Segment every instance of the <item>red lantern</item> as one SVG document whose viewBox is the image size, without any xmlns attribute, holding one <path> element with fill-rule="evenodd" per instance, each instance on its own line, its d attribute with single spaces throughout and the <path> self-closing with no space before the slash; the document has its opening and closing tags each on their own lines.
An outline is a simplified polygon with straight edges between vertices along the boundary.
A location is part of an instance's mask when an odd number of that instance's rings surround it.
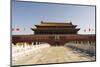
<svg viewBox="0 0 100 67">
<path fill-rule="evenodd" d="M 12 28 L 12 31 L 14 31 L 14 28 Z"/>
<path fill-rule="evenodd" d="M 91 30 L 94 31 L 94 29 Z"/>
<path fill-rule="evenodd" d="M 19 31 L 21 29 L 18 28 L 15 30 Z"/>
<path fill-rule="evenodd" d="M 91 31 L 90 27 L 89 29 L 89 33 Z"/>
<path fill-rule="evenodd" d="M 86 32 L 86 29 L 83 31 Z"/>
</svg>

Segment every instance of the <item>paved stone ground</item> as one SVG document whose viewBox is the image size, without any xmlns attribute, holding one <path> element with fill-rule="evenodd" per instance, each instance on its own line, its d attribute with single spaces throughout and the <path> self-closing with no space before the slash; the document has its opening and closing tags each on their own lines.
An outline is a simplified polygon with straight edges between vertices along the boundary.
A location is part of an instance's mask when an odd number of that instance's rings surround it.
<svg viewBox="0 0 100 67">
<path fill-rule="evenodd" d="M 49 46 L 51 47 L 47 47 L 42 49 L 36 53 L 32 52 L 28 55 L 26 56 L 28 57 L 19 58 L 19 60 L 14 62 L 13 61 L 13 65 L 19 65 L 34 64 L 41 64 L 52 63 L 56 63 L 69 62 L 84 61 L 91 61 L 96 59 L 93 57 L 91 57 L 88 55 L 87 54 L 76 51 L 73 50 L 67 47 L 61 46 Z"/>
</svg>

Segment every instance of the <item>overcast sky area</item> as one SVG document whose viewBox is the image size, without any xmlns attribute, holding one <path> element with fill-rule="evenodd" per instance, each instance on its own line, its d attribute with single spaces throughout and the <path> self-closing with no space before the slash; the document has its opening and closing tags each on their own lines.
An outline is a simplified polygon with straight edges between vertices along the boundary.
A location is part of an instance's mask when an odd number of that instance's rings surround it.
<svg viewBox="0 0 100 67">
<path fill-rule="evenodd" d="M 81 29 L 80 30 L 78 33 L 79 34 L 95 34 L 95 7 L 93 6 L 72 5 L 64 4 L 58 4 L 48 3 L 50 4 L 46 3 L 42 3 L 28 2 L 24 2 L 12 0 L 12 28 L 14 28 L 14 30 L 12 32 L 13 35 L 33 34 L 33 30 L 32 32 L 31 28 L 35 28 L 34 24 L 40 24 L 40 21 L 61 22 L 65 22 L 67 23 L 69 21 L 73 21 L 71 22 L 75 25 L 79 25 L 76 27 Z M 18 31 L 15 29 L 19 28 L 20 30 Z M 89 31 L 89 29 L 90 27 L 91 31 Z M 84 31 L 86 28 L 86 32 Z"/>
</svg>

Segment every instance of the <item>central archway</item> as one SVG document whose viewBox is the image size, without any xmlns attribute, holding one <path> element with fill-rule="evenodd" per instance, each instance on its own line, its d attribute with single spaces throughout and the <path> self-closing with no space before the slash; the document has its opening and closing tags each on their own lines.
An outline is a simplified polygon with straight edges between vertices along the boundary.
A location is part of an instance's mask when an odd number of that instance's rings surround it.
<svg viewBox="0 0 100 67">
<path fill-rule="evenodd" d="M 56 42 L 54 42 L 55 47 L 56 46 L 60 46 L 60 44 L 57 40 Z"/>
</svg>

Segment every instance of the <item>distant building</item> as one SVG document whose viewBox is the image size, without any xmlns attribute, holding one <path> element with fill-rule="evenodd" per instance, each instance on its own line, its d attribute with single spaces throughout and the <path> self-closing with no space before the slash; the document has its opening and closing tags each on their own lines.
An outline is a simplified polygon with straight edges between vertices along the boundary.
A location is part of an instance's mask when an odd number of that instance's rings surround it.
<svg viewBox="0 0 100 67">
<path fill-rule="evenodd" d="M 59 22 L 61 23 L 55 22 L 45 22 L 41 21 L 41 24 L 34 25 L 37 27 L 35 28 L 31 28 L 34 32 L 34 34 L 46 34 L 44 35 L 49 34 L 77 34 L 77 33 L 80 29 L 75 27 L 78 25 L 73 25 L 72 22 L 66 23 Z"/>
</svg>

